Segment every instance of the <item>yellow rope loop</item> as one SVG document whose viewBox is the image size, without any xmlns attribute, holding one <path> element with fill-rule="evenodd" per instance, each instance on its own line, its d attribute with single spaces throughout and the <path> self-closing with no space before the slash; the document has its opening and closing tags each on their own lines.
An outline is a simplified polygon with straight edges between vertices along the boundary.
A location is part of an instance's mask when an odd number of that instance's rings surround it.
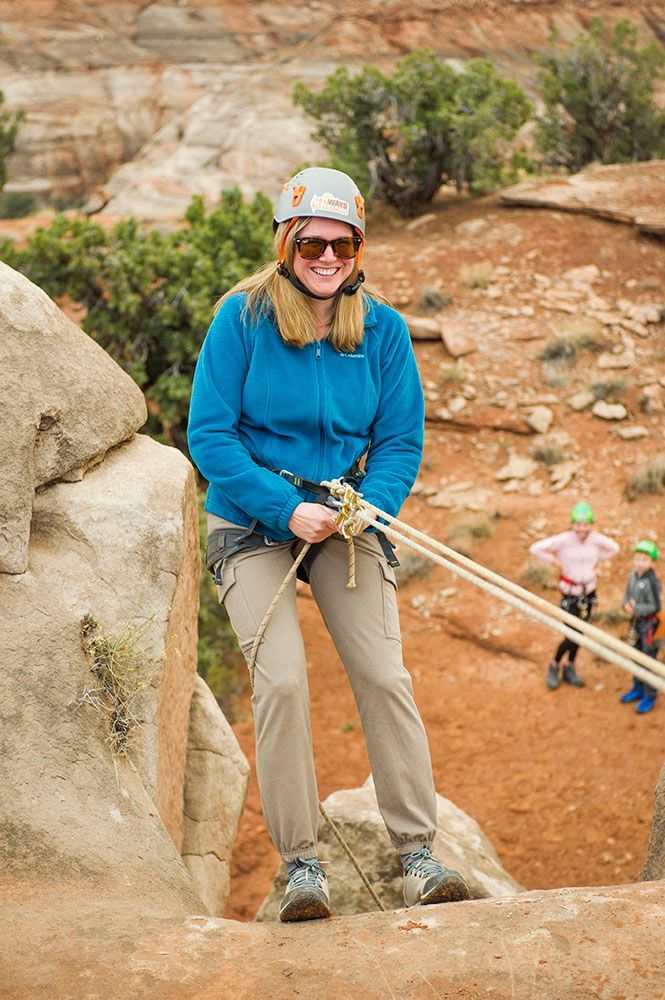
<svg viewBox="0 0 665 1000">
<path fill-rule="evenodd" d="M 347 540 L 349 564 L 347 590 L 356 588 L 355 568 L 356 560 L 353 538 L 364 531 L 365 524 L 360 514 L 364 507 L 361 501 L 361 496 L 350 485 L 335 479 L 330 485 L 332 495 L 338 508 L 334 521 L 338 526 L 342 535 Z"/>
</svg>

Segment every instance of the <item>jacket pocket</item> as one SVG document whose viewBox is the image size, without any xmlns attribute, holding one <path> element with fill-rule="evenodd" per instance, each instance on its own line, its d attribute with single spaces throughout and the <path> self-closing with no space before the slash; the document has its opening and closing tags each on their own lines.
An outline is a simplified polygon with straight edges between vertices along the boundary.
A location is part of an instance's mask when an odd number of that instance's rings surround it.
<svg viewBox="0 0 665 1000">
<path fill-rule="evenodd" d="M 381 576 L 383 611 L 384 632 L 387 638 L 399 641 L 401 637 L 396 593 L 397 585 L 394 570 L 382 558 L 378 563 Z"/>
</svg>

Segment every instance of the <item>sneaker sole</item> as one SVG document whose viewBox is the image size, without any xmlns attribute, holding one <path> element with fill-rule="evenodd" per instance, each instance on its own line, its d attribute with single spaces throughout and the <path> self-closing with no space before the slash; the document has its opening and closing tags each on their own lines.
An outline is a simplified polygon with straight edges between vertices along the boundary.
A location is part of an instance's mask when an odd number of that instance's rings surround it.
<svg viewBox="0 0 665 1000">
<path fill-rule="evenodd" d="M 461 876 L 446 876 L 441 883 L 437 885 L 419 900 L 419 905 L 427 905 L 450 902 L 470 900 L 471 896 L 470 891 L 466 883 Z"/>
<path fill-rule="evenodd" d="M 302 893 L 292 900 L 279 912 L 279 919 L 283 922 L 296 922 L 330 917 L 331 913 L 329 905 L 323 897 L 309 893 Z"/>
</svg>

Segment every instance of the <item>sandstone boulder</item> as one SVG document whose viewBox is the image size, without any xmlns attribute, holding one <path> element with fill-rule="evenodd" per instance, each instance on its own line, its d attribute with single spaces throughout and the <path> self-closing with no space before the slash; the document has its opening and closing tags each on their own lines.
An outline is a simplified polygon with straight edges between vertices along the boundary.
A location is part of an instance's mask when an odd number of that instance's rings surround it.
<svg viewBox="0 0 665 1000">
<path fill-rule="evenodd" d="M 0 437 L 0 464 L 4 473 L 0 490 L 0 573 L 23 573 L 27 567 L 29 532 L 35 488 L 59 479 L 81 477 L 83 470 L 101 459 L 107 451 L 131 436 L 146 420 L 146 408 L 142 392 L 125 372 L 91 339 L 60 311 L 44 292 L 19 273 L 0 262 L 0 337 L 3 347 L 0 373 L 3 387 L 2 430 Z"/>
<path fill-rule="evenodd" d="M 184 789 L 184 825 L 182 856 L 203 901 L 212 915 L 221 915 L 229 898 L 230 858 L 247 791 L 249 764 L 233 732 L 206 683 L 201 677 L 197 677 L 191 704 Z"/>
<path fill-rule="evenodd" d="M 403 907 L 401 862 L 391 844 L 377 804 L 372 777 L 360 788 L 335 792 L 325 800 L 324 805 L 386 908 L 390 910 Z M 491 844 L 476 822 L 447 799 L 437 794 L 438 829 L 433 848 L 434 853 L 446 866 L 462 871 L 475 899 L 495 896 L 511 896 L 522 891 L 522 887 L 502 868 Z M 336 914 L 347 914 L 376 911 L 376 905 L 326 822 L 322 818 L 319 830 L 319 857 L 329 863 L 331 904 Z M 257 921 L 276 920 L 286 880 L 282 865 L 271 891 L 255 917 Z"/>
<path fill-rule="evenodd" d="M 19 878 L 66 881 L 88 872 L 91 887 L 131 886 L 136 894 L 157 890 L 176 906 L 201 907 L 179 852 L 182 839 L 183 776 L 190 703 L 196 668 L 196 608 L 199 574 L 198 529 L 192 468 L 180 453 L 140 436 L 116 449 L 79 482 L 57 483 L 37 494 L 27 572 L 19 575 L 0 575 L 0 648 L 4 652 L 0 694 L 6 718 L 12 720 L 4 733 L 0 769 L 4 834 L 0 839 L 4 870 Z M 105 698 L 99 678 L 81 647 L 81 620 L 88 613 L 100 621 L 99 631 L 116 650 L 121 643 L 133 643 L 131 671 L 138 681 L 138 696 L 124 716 L 137 719 L 134 744 L 127 757 L 113 754 L 109 742 L 109 716 L 115 702 Z"/>
<path fill-rule="evenodd" d="M 547 433 L 551 425 L 554 418 L 554 413 L 548 406 L 540 405 L 536 406 L 526 414 L 526 419 L 528 424 L 536 433 L 543 434 Z"/>
</svg>

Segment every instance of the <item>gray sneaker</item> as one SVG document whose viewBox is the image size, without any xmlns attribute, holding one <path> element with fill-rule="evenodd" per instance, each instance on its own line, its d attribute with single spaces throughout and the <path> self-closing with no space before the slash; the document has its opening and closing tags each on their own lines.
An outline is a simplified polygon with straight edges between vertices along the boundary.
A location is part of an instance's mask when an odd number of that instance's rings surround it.
<svg viewBox="0 0 665 1000">
<path fill-rule="evenodd" d="M 410 854 L 404 862 L 404 878 L 403 887 L 404 899 L 407 906 L 422 905 L 467 900 L 471 898 L 469 889 L 463 877 L 459 872 L 445 868 L 440 862 L 433 857 L 429 846 L 425 846 L 419 850 Z"/>
<path fill-rule="evenodd" d="M 295 860 L 298 866 L 289 876 L 284 896 L 280 906 L 279 919 L 283 922 L 300 921 L 330 917 L 329 894 L 326 876 L 317 859 L 299 859 Z"/>
<path fill-rule="evenodd" d="M 569 661 L 563 665 L 563 681 L 575 687 L 585 687 L 585 681 L 578 675 L 574 664 Z"/>
<path fill-rule="evenodd" d="M 546 686 L 548 690 L 554 690 L 558 689 L 560 685 L 559 670 L 558 664 L 553 660 L 548 667 L 546 682 Z"/>
</svg>

